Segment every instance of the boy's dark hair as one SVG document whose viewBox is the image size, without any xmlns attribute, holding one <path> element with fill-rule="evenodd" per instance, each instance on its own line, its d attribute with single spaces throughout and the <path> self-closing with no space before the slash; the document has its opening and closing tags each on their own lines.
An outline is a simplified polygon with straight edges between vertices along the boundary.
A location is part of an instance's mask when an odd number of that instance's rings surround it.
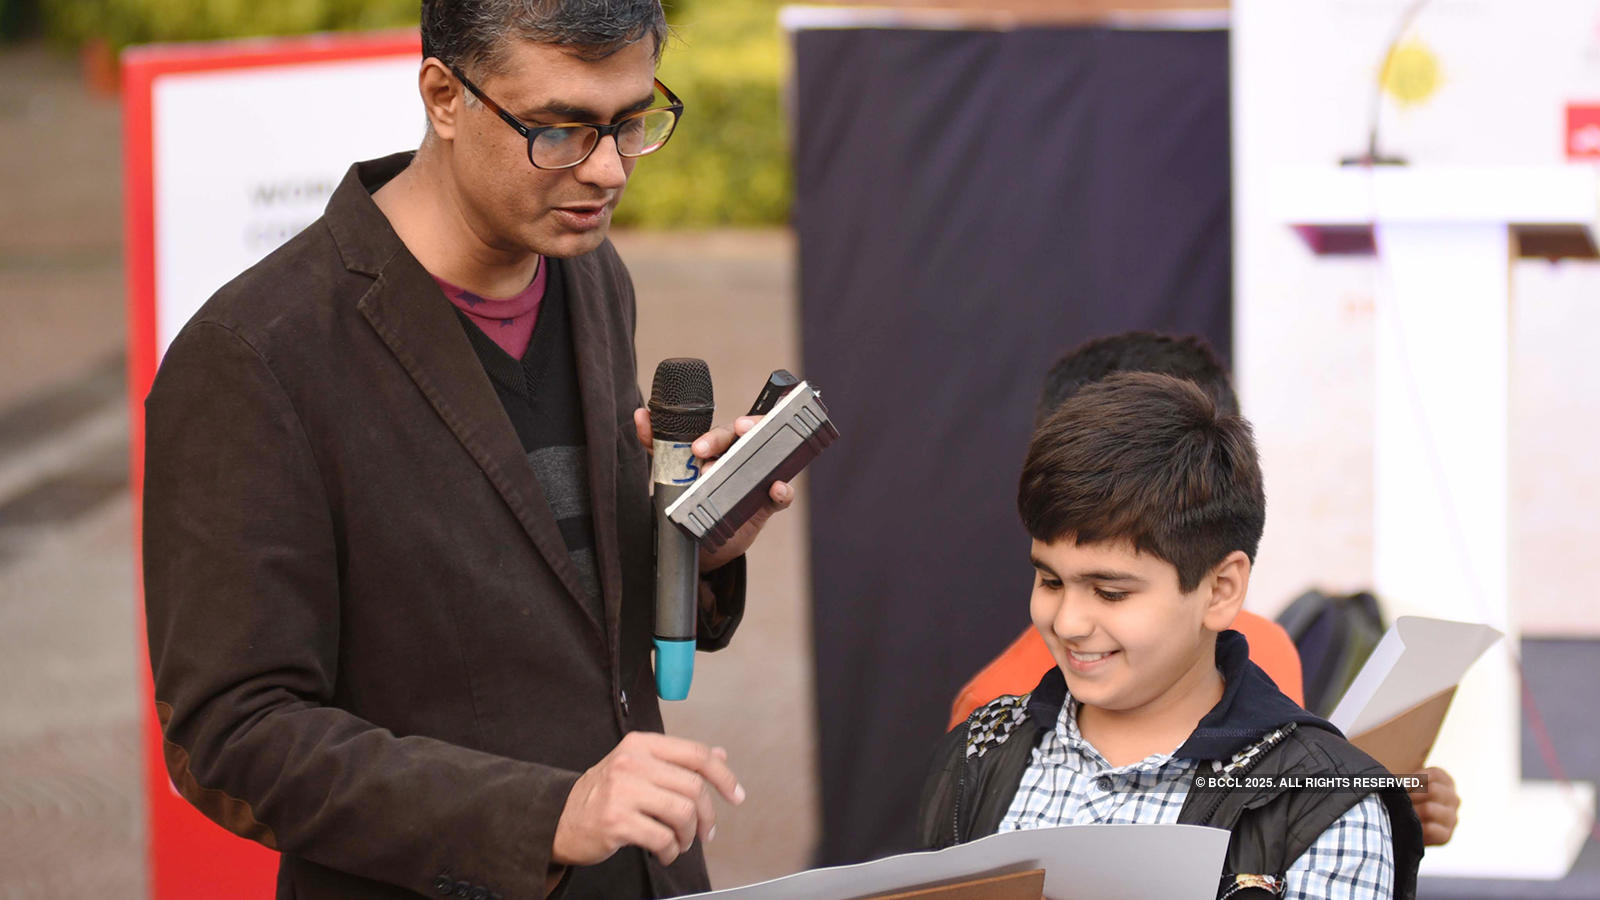
<svg viewBox="0 0 1600 900">
<path fill-rule="evenodd" d="M 1019 485 L 1018 506 L 1025 528 L 1034 539 L 1049 543 L 1071 536 L 1077 544 L 1122 540 L 1176 567 L 1181 591 L 1189 592 L 1231 552 L 1242 549 L 1253 562 L 1264 526 L 1265 504 L 1261 473 L 1249 423 L 1237 414 L 1224 414 L 1196 384 L 1176 377 L 1150 373 L 1119 373 L 1084 387 L 1051 414 L 1033 435 Z"/>
<path fill-rule="evenodd" d="M 1133 331 L 1090 340 L 1061 357 L 1047 373 L 1035 415 L 1035 426 L 1039 425 L 1062 403 L 1083 387 L 1118 372 L 1151 372 L 1173 376 L 1196 383 L 1209 396 L 1223 415 L 1238 415 L 1239 405 L 1225 368 L 1209 344 L 1198 336 L 1177 336 L 1145 331 Z"/>
<path fill-rule="evenodd" d="M 434 57 L 449 65 L 477 69 L 486 74 L 499 74 L 508 40 L 516 39 L 568 47 L 584 59 L 602 59 L 646 37 L 653 41 L 653 53 L 658 59 L 668 28 L 659 0 L 423 0 L 421 7 L 421 33 L 424 58 Z"/>
</svg>

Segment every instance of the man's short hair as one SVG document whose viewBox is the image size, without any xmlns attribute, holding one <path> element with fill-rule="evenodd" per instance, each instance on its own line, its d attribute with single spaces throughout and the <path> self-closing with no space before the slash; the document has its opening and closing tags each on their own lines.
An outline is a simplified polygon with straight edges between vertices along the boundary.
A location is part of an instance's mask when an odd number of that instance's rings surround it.
<svg viewBox="0 0 1600 900">
<path fill-rule="evenodd" d="M 1118 372 L 1152 372 L 1181 378 L 1195 383 L 1206 392 L 1225 416 L 1239 413 L 1239 404 L 1225 368 L 1210 345 L 1198 336 L 1177 336 L 1145 331 L 1133 331 L 1090 340 L 1061 357 L 1047 373 L 1035 416 L 1035 425 L 1041 423 L 1063 402 L 1083 387 Z"/>
<path fill-rule="evenodd" d="M 421 31 L 424 58 L 438 58 L 441 62 L 498 75 L 504 62 L 504 52 L 509 40 L 515 39 L 567 47 L 584 59 L 602 59 L 646 37 L 653 42 L 652 54 L 659 58 L 668 28 L 659 0 L 422 0 Z"/>
<path fill-rule="evenodd" d="M 1181 591 L 1194 591 L 1204 576 L 1230 553 L 1240 549 L 1254 561 L 1264 525 L 1265 504 L 1261 473 L 1249 423 L 1236 413 L 1226 414 L 1195 383 L 1172 376 L 1148 373 L 1120 373 L 1085 386 L 1045 420 L 1032 438 L 1019 485 L 1018 506 L 1026 531 L 1035 539 L 1049 544 L 1069 537 L 1079 544 L 1123 541 L 1176 567 Z"/>
</svg>

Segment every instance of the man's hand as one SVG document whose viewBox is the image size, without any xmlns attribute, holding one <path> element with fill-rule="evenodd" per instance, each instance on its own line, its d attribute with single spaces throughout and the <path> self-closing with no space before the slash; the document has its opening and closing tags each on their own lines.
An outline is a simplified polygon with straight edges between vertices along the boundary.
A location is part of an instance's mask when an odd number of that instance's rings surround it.
<svg viewBox="0 0 1600 900">
<path fill-rule="evenodd" d="M 1457 824 L 1460 802 L 1453 779 L 1445 770 L 1437 767 L 1427 767 L 1422 774 L 1428 776 L 1428 787 L 1426 794 L 1414 793 L 1409 795 L 1423 828 L 1424 843 L 1428 846 L 1438 846 L 1446 844 L 1452 836 Z"/>
<path fill-rule="evenodd" d="M 775 513 L 788 508 L 794 500 L 794 489 L 786 482 L 778 481 L 773 484 L 769 492 L 769 502 L 740 527 L 728 541 L 714 551 L 700 550 L 699 569 L 702 573 L 717 569 L 746 552 L 754 541 L 767 520 Z M 731 426 L 719 426 L 695 439 L 692 444 L 692 451 L 696 457 L 705 460 L 713 460 L 727 451 L 738 437 L 746 433 L 760 421 L 761 416 L 743 416 L 736 419 Z M 651 427 L 647 409 L 639 408 L 634 411 L 634 422 L 638 439 L 648 452 L 653 448 Z"/>
<path fill-rule="evenodd" d="M 726 763 L 726 751 L 652 732 L 631 732 L 603 759 L 577 779 L 556 827 L 551 859 L 554 864 L 573 866 L 594 865 L 607 859 L 623 846 L 638 846 L 654 854 L 665 865 L 669 865 L 697 839 L 710 840 L 714 835 L 716 814 L 711 795 L 713 788 L 732 804 L 740 805 L 746 793 Z"/>
</svg>

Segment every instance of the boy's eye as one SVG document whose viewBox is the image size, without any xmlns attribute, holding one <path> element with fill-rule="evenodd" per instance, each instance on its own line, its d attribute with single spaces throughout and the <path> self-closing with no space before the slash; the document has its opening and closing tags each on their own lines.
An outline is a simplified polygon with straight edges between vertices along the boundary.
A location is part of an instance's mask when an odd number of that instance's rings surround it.
<svg viewBox="0 0 1600 900">
<path fill-rule="evenodd" d="M 1100 587 L 1095 587 L 1095 593 L 1102 599 L 1111 602 L 1119 601 L 1124 599 L 1128 596 L 1128 592 L 1124 591 L 1115 591 Z"/>
<path fill-rule="evenodd" d="M 1059 590 L 1062 586 L 1062 581 L 1040 574 L 1038 575 L 1039 585 L 1043 588 L 1049 590 Z"/>
</svg>

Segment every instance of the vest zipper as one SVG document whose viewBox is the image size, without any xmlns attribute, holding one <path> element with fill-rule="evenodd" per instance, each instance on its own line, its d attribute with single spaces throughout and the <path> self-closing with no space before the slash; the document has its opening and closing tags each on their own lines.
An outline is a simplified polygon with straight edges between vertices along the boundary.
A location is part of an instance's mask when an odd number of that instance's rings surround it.
<svg viewBox="0 0 1600 900">
<path fill-rule="evenodd" d="M 961 803 L 964 794 L 967 774 L 971 759 L 964 754 L 960 764 L 960 773 L 952 806 L 952 845 L 961 843 L 960 828 L 959 824 Z M 967 732 L 963 738 L 962 745 L 963 751 L 970 736 L 971 719 L 970 715 L 965 726 Z"/>
<path fill-rule="evenodd" d="M 1288 737 L 1296 728 L 1298 723 L 1291 722 L 1284 727 L 1275 731 L 1260 742 L 1247 750 L 1247 756 L 1221 769 L 1218 774 L 1232 776 L 1245 775 L 1263 760 L 1268 751 Z M 1217 790 L 1215 799 L 1196 824 L 1201 825 L 1209 825 L 1226 795 L 1225 791 Z"/>
</svg>

